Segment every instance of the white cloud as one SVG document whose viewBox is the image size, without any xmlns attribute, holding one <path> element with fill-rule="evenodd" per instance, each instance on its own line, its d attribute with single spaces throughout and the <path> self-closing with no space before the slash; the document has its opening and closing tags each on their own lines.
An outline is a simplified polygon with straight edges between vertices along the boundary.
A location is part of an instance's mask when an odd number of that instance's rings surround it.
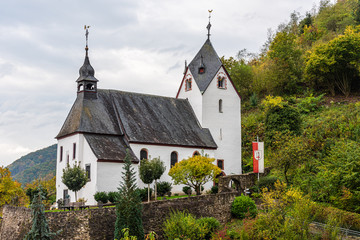
<svg viewBox="0 0 360 240">
<path fill-rule="evenodd" d="M 0 101 L 0 164 L 6 165 L 26 153 L 55 143 L 54 138 L 61 127 L 76 96 L 76 81 L 79 69 L 83 63 L 85 38 L 83 28 L 84 24 L 91 26 L 89 35 L 90 59 L 99 80 L 99 88 L 108 88 L 170 96 L 175 96 L 181 81 L 185 58 L 190 62 L 206 39 L 206 27 L 208 20 L 208 9 L 213 9 L 212 18 L 211 40 L 219 55 L 234 56 L 239 50 L 244 48 L 257 52 L 265 41 L 268 28 L 276 29 L 277 25 L 288 20 L 291 12 L 297 10 L 303 15 L 312 8 L 314 0 L 281 0 L 273 1 L 257 0 L 249 1 L 229 0 L 225 1 L 207 0 L 192 1 L 158 0 L 149 1 L 143 0 L 131 0 L 77 1 L 67 0 L 51 1 L 41 0 L 35 1 L 18 0 L 14 1 L 0 1 L 0 84 L 1 88 Z"/>
</svg>

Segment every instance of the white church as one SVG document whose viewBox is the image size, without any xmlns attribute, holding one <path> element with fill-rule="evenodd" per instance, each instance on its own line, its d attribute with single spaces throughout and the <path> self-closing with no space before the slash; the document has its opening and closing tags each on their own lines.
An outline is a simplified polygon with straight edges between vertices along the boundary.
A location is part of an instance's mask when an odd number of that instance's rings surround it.
<svg viewBox="0 0 360 240">
<path fill-rule="evenodd" d="M 175 163 L 194 155 L 204 153 L 216 159 L 215 164 L 222 169 L 223 174 L 241 174 L 241 99 L 230 77 L 210 41 L 210 22 L 208 27 L 208 38 L 190 63 L 185 69 L 178 92 L 174 98 L 108 89 L 99 89 L 94 69 L 90 64 L 87 45 L 84 64 L 79 71 L 80 76 L 77 80 L 77 97 L 60 131 L 56 137 L 58 141 L 56 177 L 57 199 L 70 195 L 71 201 L 75 201 L 75 194 L 64 185 L 61 180 L 63 170 L 68 164 L 73 165 L 77 162 L 87 171 L 89 181 L 77 194 L 78 198 L 85 198 L 90 205 L 96 204 L 94 194 L 99 191 L 116 191 L 122 178 L 123 161 L 128 148 L 132 156 L 133 167 L 137 171 L 141 159 L 146 159 L 158 157 L 165 163 L 166 171 L 159 181 L 173 182 L 167 173 Z M 172 193 L 181 192 L 183 185 L 173 185 Z M 146 187 L 138 176 L 137 186 Z M 214 183 L 207 183 L 204 189 L 209 189 Z"/>
</svg>

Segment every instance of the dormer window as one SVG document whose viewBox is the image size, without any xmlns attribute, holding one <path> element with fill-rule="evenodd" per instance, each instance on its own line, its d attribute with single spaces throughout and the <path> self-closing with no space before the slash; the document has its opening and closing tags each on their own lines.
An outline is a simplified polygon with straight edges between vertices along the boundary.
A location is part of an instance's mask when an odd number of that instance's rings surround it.
<svg viewBox="0 0 360 240">
<path fill-rule="evenodd" d="M 185 86 L 185 91 L 190 91 L 192 88 L 192 79 L 190 78 L 188 79 L 186 79 Z"/>
<path fill-rule="evenodd" d="M 199 70 L 199 74 L 203 74 L 205 72 L 205 68 L 204 67 L 200 67 Z"/>
<path fill-rule="evenodd" d="M 219 76 L 218 79 L 218 85 L 217 83 L 218 87 L 218 88 L 225 89 L 226 89 L 226 81 L 225 77 L 223 77 Z"/>
</svg>

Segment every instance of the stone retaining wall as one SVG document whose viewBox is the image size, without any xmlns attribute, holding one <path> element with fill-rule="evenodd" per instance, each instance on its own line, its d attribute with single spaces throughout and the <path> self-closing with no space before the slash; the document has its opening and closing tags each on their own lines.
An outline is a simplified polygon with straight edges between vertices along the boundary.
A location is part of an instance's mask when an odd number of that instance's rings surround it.
<svg viewBox="0 0 360 240">
<path fill-rule="evenodd" d="M 172 200 L 151 202 L 143 204 L 143 223 L 145 232 L 154 231 L 162 237 L 162 223 L 172 210 L 185 210 L 193 214 L 198 217 L 216 217 L 222 224 L 231 219 L 230 207 L 233 200 L 239 193 L 222 193 L 214 195 L 205 195 L 193 197 L 173 199 Z M 63 230 L 54 239 L 109 239 L 113 239 L 114 226 L 116 217 L 114 207 L 110 208 L 96 209 L 77 211 L 55 212 L 48 212 L 46 215 L 51 231 L 55 232 L 59 230 Z M 12 240 L 23 239 L 24 235 L 28 232 L 31 226 L 31 209 L 24 208 L 5 206 L 3 210 L 3 219 L 0 231 L 0 240 Z"/>
</svg>

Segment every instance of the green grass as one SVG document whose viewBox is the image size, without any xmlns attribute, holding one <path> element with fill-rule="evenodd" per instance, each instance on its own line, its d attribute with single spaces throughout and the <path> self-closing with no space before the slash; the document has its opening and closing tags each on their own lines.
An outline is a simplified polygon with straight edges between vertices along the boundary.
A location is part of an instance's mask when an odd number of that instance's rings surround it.
<svg viewBox="0 0 360 240">
<path fill-rule="evenodd" d="M 188 197 L 188 195 L 179 195 L 177 196 L 170 196 L 172 197 L 165 196 L 166 198 L 166 200 L 180 198 Z M 157 197 L 157 200 L 163 200 L 163 197 Z M 197 196 L 195 195 L 190 195 L 193 196 Z"/>
</svg>

